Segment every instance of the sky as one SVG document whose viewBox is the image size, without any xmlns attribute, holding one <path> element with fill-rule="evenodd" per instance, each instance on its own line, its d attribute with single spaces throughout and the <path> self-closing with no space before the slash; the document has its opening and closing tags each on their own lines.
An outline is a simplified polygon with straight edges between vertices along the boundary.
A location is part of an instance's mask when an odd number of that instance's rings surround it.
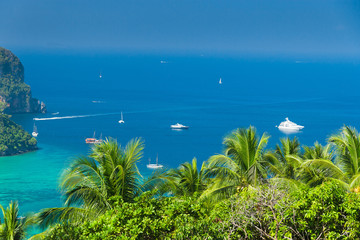
<svg viewBox="0 0 360 240">
<path fill-rule="evenodd" d="M 287 54 L 353 56 L 360 54 L 360 4 L 358 0 L 242 0 L 101 0 L 0 0 L 0 46 L 12 49 L 67 49 L 116 51 L 183 52 L 249 54 Z"/>
</svg>

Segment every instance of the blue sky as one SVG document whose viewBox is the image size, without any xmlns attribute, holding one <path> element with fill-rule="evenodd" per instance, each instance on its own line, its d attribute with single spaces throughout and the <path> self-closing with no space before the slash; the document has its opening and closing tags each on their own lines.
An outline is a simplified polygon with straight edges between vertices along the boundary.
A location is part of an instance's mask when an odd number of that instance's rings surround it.
<svg viewBox="0 0 360 240">
<path fill-rule="evenodd" d="M 275 54 L 336 55 L 355 56 L 360 53 L 360 1 L 302 0 L 200 0 L 124 0 L 120 1 L 94 0 L 0 0 L 1 15 L 0 46 L 18 49 L 79 49 L 133 51 L 198 52 L 203 53 Z"/>
</svg>

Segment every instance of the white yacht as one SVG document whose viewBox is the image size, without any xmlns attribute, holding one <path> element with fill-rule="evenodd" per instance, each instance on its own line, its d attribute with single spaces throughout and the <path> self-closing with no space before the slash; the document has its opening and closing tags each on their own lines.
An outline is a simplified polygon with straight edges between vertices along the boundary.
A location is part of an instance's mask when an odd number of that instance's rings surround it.
<svg viewBox="0 0 360 240">
<path fill-rule="evenodd" d="M 188 129 L 189 127 L 190 126 L 186 126 L 179 123 L 178 123 L 174 125 L 169 126 L 173 129 Z"/>
<path fill-rule="evenodd" d="M 117 122 L 121 123 L 125 123 L 123 119 L 123 113 L 121 111 L 121 119 Z"/>
<path fill-rule="evenodd" d="M 279 130 L 287 132 L 295 132 L 300 130 L 304 128 L 304 126 L 302 126 L 290 121 L 288 118 L 285 118 L 285 121 L 281 122 L 279 126 L 276 126 Z"/>
<path fill-rule="evenodd" d="M 38 135 L 37 127 L 36 126 L 34 122 L 34 125 L 32 135 L 33 137 L 37 137 Z"/>
<path fill-rule="evenodd" d="M 151 160 L 149 157 L 149 164 L 147 164 L 147 168 L 152 169 L 156 169 L 163 168 L 163 165 L 159 164 L 158 163 L 158 155 L 156 159 L 156 164 L 151 164 Z"/>
<path fill-rule="evenodd" d="M 222 79 L 220 78 L 219 83 L 221 86 L 222 83 Z"/>
</svg>

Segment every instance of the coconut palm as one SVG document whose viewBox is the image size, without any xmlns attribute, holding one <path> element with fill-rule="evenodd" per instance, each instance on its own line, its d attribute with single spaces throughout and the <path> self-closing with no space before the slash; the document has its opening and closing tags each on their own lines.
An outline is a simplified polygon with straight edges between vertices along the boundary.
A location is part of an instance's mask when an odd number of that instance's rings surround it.
<svg viewBox="0 0 360 240">
<path fill-rule="evenodd" d="M 213 175 L 215 176 L 213 186 L 205 192 L 205 196 L 216 194 L 221 194 L 223 197 L 232 193 L 245 186 L 255 186 L 267 179 L 267 169 L 269 165 L 269 161 L 273 159 L 270 153 L 266 153 L 264 150 L 268 142 L 269 136 L 265 133 L 259 138 L 254 127 L 251 126 L 247 129 L 237 129 L 227 136 L 224 139 L 223 143 L 225 147 L 224 154 L 218 154 L 209 158 L 209 167 Z"/>
<path fill-rule="evenodd" d="M 28 227 L 34 223 L 33 218 L 31 217 L 23 217 L 19 216 L 19 212 L 18 203 L 16 202 L 10 202 L 9 206 L 5 209 L 4 207 L 0 205 L 1 210 L 2 212 L 2 216 L 3 216 L 0 223 L 0 239 L 7 240 L 16 240 L 25 239 L 26 231 Z"/>
<path fill-rule="evenodd" d="M 280 139 L 281 145 L 277 144 L 275 150 L 275 155 L 278 161 L 273 161 L 277 164 L 272 165 L 271 171 L 275 173 L 278 178 L 297 179 L 296 172 L 297 168 L 302 164 L 300 149 L 300 143 L 296 137 L 292 139 L 288 138 L 284 138 Z"/>
<path fill-rule="evenodd" d="M 208 187 L 212 180 L 210 171 L 207 167 L 207 163 L 203 162 L 200 169 L 198 169 L 197 159 L 195 157 L 192 161 L 192 163 L 188 162 L 182 164 L 176 169 L 171 169 L 164 174 L 160 179 L 162 179 L 161 189 L 163 193 L 168 193 L 175 196 L 188 196 L 201 195 Z"/>
<path fill-rule="evenodd" d="M 328 145 L 323 146 L 317 142 L 315 142 L 314 146 L 311 147 L 307 146 L 304 147 L 304 153 L 303 155 L 304 159 L 325 159 L 334 162 L 335 158 L 335 154 L 332 148 L 331 144 L 326 144 Z"/>
<path fill-rule="evenodd" d="M 360 187 L 360 138 L 359 134 L 356 129 L 348 126 L 344 126 L 338 134 L 334 135 L 329 138 L 329 142 L 334 143 L 336 149 L 337 155 L 336 164 L 343 170 L 345 174 L 348 179 L 350 189 L 356 189 Z"/>
<path fill-rule="evenodd" d="M 136 163 L 141 159 L 144 146 L 140 139 L 131 140 L 124 149 L 114 140 L 107 140 L 100 144 L 94 145 L 89 157 L 81 157 L 75 160 L 68 169 L 65 170 L 62 176 L 60 185 L 65 197 L 65 207 L 59 208 L 51 208 L 43 210 L 39 216 L 41 225 L 49 225 L 56 222 L 81 222 L 85 217 L 89 219 L 94 218 L 112 207 L 109 199 L 114 196 L 119 196 L 125 201 L 132 201 L 134 198 L 142 193 L 141 176 L 138 170 Z"/>
</svg>

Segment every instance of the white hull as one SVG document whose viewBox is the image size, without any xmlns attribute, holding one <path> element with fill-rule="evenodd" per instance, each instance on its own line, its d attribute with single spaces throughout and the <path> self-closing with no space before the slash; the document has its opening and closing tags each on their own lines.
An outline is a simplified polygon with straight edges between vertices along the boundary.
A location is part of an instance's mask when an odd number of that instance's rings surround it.
<svg viewBox="0 0 360 240">
<path fill-rule="evenodd" d="M 38 135 L 38 133 L 36 132 L 32 132 L 32 136 L 35 137 L 39 136 Z"/>
<path fill-rule="evenodd" d="M 120 120 L 117 122 L 121 123 L 125 123 L 124 120 Z"/>
<path fill-rule="evenodd" d="M 163 168 L 163 165 L 159 164 L 147 164 L 147 168 L 152 169 L 156 169 Z"/>
<path fill-rule="evenodd" d="M 169 126 L 172 128 L 170 129 L 188 129 L 189 127 L 190 126 L 186 126 L 178 123 L 174 125 Z"/>
<path fill-rule="evenodd" d="M 303 126 L 291 127 L 287 127 L 279 126 L 279 128 L 278 126 L 279 130 L 288 131 L 298 131 L 304 128 Z"/>
<path fill-rule="evenodd" d="M 171 126 L 172 129 L 188 129 L 189 127 L 188 126 L 180 127 L 175 126 Z"/>
</svg>

